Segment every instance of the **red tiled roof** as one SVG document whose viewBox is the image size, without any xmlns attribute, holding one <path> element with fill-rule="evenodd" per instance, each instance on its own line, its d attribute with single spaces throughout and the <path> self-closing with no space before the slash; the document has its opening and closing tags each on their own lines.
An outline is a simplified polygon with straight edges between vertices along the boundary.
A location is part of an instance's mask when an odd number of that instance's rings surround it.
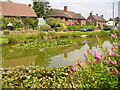
<svg viewBox="0 0 120 90">
<path fill-rule="evenodd" d="M 2 12 L 3 16 L 21 16 L 25 17 L 23 16 L 33 17 L 37 17 L 37 16 L 33 9 L 25 4 L 20 4 L 16 3 L 6 2 L 0 1 L 0 5 L 2 6 Z"/>
<path fill-rule="evenodd" d="M 95 19 L 93 20 L 100 21 L 106 21 L 103 17 L 94 15 L 91 16 Z"/>
<path fill-rule="evenodd" d="M 55 17 L 55 16 L 68 18 L 77 19 L 81 19 L 85 20 L 85 19 L 80 13 L 78 14 L 74 13 L 76 12 L 69 11 L 65 12 L 64 10 L 56 9 L 52 9 L 49 16 L 51 16 Z"/>
</svg>

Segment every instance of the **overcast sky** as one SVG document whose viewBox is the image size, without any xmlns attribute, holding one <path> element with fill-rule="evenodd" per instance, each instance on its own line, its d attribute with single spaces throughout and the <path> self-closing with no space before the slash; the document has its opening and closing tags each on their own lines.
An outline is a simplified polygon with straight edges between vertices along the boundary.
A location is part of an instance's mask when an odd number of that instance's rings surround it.
<svg viewBox="0 0 120 90">
<path fill-rule="evenodd" d="M 118 15 L 118 1 L 120 1 L 120 0 L 46 0 L 49 1 L 52 8 L 61 9 L 65 8 L 64 7 L 64 6 L 68 6 L 68 10 L 71 11 L 73 11 L 77 13 L 81 13 L 86 19 L 88 17 L 90 12 L 93 11 L 93 14 L 103 15 L 105 18 L 106 19 L 112 18 L 112 10 L 113 12 L 112 8 L 112 4 L 114 1 L 114 7 L 115 5 L 114 9 L 115 13 L 115 17 L 119 16 Z M 21 3 L 30 4 L 28 3 L 32 4 L 32 0 L 10 0 L 16 3 Z M 7 1 L 5 0 L 0 0 L 1 1 Z"/>
</svg>

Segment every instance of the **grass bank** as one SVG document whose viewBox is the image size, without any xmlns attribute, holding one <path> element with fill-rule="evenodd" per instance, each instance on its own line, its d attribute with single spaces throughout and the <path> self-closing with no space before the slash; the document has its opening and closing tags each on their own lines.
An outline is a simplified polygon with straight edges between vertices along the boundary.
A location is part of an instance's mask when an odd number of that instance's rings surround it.
<svg viewBox="0 0 120 90">
<path fill-rule="evenodd" d="M 79 32 L 75 31 L 77 32 L 42 32 L 31 34 L 14 34 L 6 35 L 2 35 L 0 40 L 1 40 L 0 44 L 3 45 L 10 44 L 14 44 L 19 43 L 33 39 L 33 40 L 38 39 L 51 39 L 62 38 L 66 38 L 81 37 L 83 35 L 88 35 L 90 37 L 95 37 L 93 36 L 97 35 L 101 37 L 107 36 L 111 33 L 109 31 L 105 32 L 106 31 L 99 31 L 85 32 Z"/>
</svg>

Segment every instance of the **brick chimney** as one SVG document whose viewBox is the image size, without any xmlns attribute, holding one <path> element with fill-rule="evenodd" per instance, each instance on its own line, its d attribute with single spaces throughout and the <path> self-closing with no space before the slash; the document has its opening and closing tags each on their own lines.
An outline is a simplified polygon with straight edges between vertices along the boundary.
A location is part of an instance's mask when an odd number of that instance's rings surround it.
<svg viewBox="0 0 120 90">
<path fill-rule="evenodd" d="M 68 6 L 64 6 L 64 11 L 67 12 L 68 10 Z"/>
<path fill-rule="evenodd" d="M 103 17 L 103 15 L 100 16 Z"/>
<path fill-rule="evenodd" d="M 92 13 L 89 14 L 92 15 Z"/>
<path fill-rule="evenodd" d="M 98 16 L 98 14 L 95 15 Z"/>
<path fill-rule="evenodd" d="M 27 5 L 30 7 L 32 7 L 32 5 L 30 4 Z"/>
</svg>

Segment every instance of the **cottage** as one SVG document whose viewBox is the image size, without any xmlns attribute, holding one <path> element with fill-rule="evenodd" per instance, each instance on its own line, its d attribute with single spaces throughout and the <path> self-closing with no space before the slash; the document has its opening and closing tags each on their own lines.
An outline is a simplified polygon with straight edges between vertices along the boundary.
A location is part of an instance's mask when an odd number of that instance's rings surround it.
<svg viewBox="0 0 120 90">
<path fill-rule="evenodd" d="M 0 15 L 4 17 L 14 17 L 18 19 L 21 19 L 26 17 L 33 18 L 37 18 L 37 16 L 33 9 L 32 10 L 30 3 L 28 6 L 25 4 L 21 4 L 9 2 L 6 2 L 0 1 Z"/>
<path fill-rule="evenodd" d="M 86 23 L 90 25 L 95 25 L 97 29 L 101 29 L 105 26 L 103 25 L 106 25 L 106 21 L 103 16 L 104 15 L 98 16 L 98 14 L 94 15 L 93 15 L 91 12 L 88 18 L 87 17 L 87 22 Z"/>
<path fill-rule="evenodd" d="M 116 22 L 116 21 L 111 18 L 107 21 L 106 25 L 114 26 Z"/>
<path fill-rule="evenodd" d="M 68 7 L 66 6 L 64 6 L 64 10 L 55 9 L 51 9 L 51 11 L 49 17 L 57 18 L 57 19 L 62 21 L 69 25 L 86 25 L 86 21 L 84 17 L 79 13 L 71 12 L 73 11 L 68 11 Z"/>
</svg>

